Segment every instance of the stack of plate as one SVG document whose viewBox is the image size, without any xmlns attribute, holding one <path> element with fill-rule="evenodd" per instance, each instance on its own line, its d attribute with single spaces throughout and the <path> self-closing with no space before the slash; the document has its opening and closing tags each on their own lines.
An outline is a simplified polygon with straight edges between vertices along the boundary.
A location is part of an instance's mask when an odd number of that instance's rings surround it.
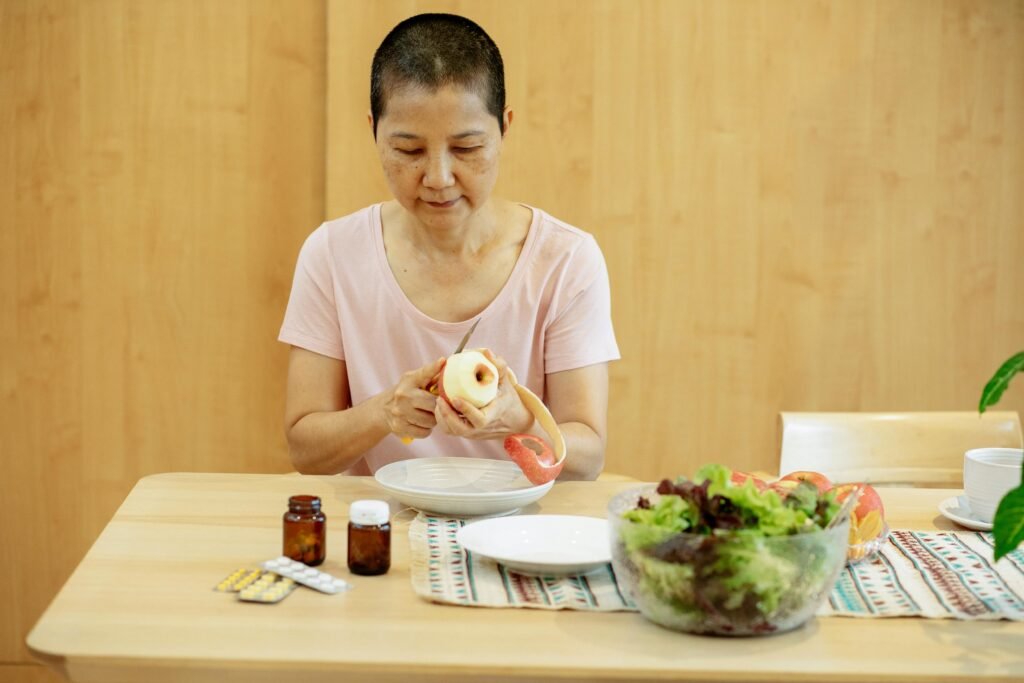
<svg viewBox="0 0 1024 683">
<path fill-rule="evenodd" d="M 467 458 L 439 457 L 398 461 L 380 468 L 375 475 L 376 481 L 403 504 L 424 511 L 459 516 L 497 515 L 511 513 L 538 500 L 550 490 L 554 482 L 536 486 L 527 480 L 517 465 L 508 461 Z"/>
</svg>

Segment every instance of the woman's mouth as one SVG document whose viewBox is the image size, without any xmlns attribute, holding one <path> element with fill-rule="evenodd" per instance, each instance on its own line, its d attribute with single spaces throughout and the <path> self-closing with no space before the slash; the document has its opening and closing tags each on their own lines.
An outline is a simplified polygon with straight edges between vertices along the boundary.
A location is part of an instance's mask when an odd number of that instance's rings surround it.
<svg viewBox="0 0 1024 683">
<path fill-rule="evenodd" d="M 449 208 L 453 206 L 458 202 L 459 198 L 457 197 L 453 199 L 446 202 L 440 202 L 428 201 L 424 200 L 426 204 L 427 204 L 433 208 L 440 209 L 444 209 Z"/>
</svg>

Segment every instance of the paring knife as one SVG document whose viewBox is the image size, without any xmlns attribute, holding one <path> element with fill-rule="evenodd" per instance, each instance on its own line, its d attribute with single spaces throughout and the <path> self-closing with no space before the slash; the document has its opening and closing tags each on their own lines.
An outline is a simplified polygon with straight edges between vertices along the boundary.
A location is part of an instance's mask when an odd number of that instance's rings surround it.
<svg viewBox="0 0 1024 683">
<path fill-rule="evenodd" d="M 464 336 L 452 355 L 457 354 L 462 352 L 467 344 L 468 341 L 479 323 L 480 319 L 478 318 Z"/>
</svg>

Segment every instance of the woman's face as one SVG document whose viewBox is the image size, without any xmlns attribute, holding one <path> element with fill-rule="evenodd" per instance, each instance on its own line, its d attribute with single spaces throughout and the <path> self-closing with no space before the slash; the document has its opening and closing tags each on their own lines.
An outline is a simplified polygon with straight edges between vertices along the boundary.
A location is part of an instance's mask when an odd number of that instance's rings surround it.
<svg viewBox="0 0 1024 683">
<path fill-rule="evenodd" d="M 424 224 L 436 228 L 453 228 L 461 226 L 487 202 L 497 179 L 502 140 L 502 136 L 497 119 L 486 108 L 482 99 L 473 91 L 457 86 L 447 86 L 434 91 L 413 87 L 400 88 L 391 94 L 387 101 L 384 114 L 378 123 L 376 144 L 389 189 L 400 204 Z M 506 132 L 511 121 L 511 112 L 506 109 L 504 116 Z"/>
</svg>

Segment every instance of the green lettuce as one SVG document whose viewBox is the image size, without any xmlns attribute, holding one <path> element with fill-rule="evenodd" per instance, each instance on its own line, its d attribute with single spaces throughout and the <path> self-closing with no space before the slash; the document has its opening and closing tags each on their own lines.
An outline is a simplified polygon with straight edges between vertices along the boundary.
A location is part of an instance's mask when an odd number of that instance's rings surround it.
<svg viewBox="0 0 1024 683">
<path fill-rule="evenodd" d="M 709 631 L 726 630 L 743 623 L 752 631 L 773 629 L 775 620 L 805 604 L 808 591 L 836 566 L 836 543 L 827 534 L 810 534 L 825 529 L 840 508 L 831 492 L 822 495 L 814 485 L 803 481 L 783 498 L 773 489 L 759 490 L 752 479 L 738 486 L 731 481 L 732 470 L 721 465 L 707 465 L 699 469 L 693 479 L 662 480 L 656 500 L 640 499 L 636 508 L 624 512 L 619 534 L 628 557 L 634 566 L 651 609 L 663 611 L 662 617 L 671 621 L 690 620 Z M 838 546 L 845 557 L 845 542 Z"/>
</svg>

